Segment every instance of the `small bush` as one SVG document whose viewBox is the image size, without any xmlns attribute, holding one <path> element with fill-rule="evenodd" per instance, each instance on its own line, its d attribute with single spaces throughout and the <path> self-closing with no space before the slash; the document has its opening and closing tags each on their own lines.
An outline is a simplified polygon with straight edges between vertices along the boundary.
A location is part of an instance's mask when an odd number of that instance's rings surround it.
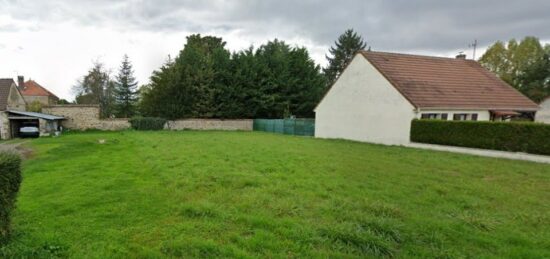
<svg viewBox="0 0 550 259">
<path fill-rule="evenodd" d="M 161 130 L 163 129 L 165 124 L 166 124 L 166 119 L 153 117 L 134 117 L 136 118 L 131 118 L 129 121 L 131 125 L 132 128 L 138 130 Z"/>
<path fill-rule="evenodd" d="M 6 242 L 9 237 L 10 231 L 10 215 L 14 208 L 17 195 L 22 180 L 21 169 L 21 158 L 17 154 L 9 152 L 0 152 L 0 243 Z"/>
<path fill-rule="evenodd" d="M 411 127 L 411 141 L 415 142 L 456 146 L 519 152 L 538 154 L 550 155 L 550 125 L 528 122 L 492 122 L 462 121 L 424 120 L 413 120 Z"/>
</svg>

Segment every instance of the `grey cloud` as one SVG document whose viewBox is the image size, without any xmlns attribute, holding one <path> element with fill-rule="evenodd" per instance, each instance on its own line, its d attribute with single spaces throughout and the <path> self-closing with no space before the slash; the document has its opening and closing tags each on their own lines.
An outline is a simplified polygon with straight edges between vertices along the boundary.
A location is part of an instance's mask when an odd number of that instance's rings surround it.
<svg viewBox="0 0 550 259">
<path fill-rule="evenodd" d="M 413 50 L 446 51 L 463 48 L 470 42 L 477 38 L 481 44 L 488 44 L 496 40 L 533 35 L 545 39 L 550 39 L 550 32 L 547 28 L 550 23 L 550 1 L 542 0 L 526 0 L 522 1 L 508 0 L 498 1 L 494 0 L 480 1 L 469 0 L 457 1 L 423 0 L 412 1 L 404 0 L 387 1 L 381 0 L 344 0 L 340 1 L 322 0 L 317 1 L 309 0 L 298 1 L 286 0 L 259 1 L 255 0 L 232 1 L 214 0 L 208 1 L 172 0 L 150 1 L 141 0 L 109 1 L 105 0 L 91 1 L 52 0 L 31 2 L 8 1 L 0 2 L 13 18 L 35 19 L 39 22 L 57 22 L 70 20 L 88 26 L 107 26 L 122 30 L 126 29 L 169 32 L 182 31 L 205 32 L 214 30 L 228 32 L 237 30 L 243 35 L 259 38 L 269 39 L 279 35 L 283 37 L 300 37 L 308 39 L 319 45 L 330 45 L 346 28 L 354 28 L 363 35 L 374 49 L 383 50 Z"/>
</svg>

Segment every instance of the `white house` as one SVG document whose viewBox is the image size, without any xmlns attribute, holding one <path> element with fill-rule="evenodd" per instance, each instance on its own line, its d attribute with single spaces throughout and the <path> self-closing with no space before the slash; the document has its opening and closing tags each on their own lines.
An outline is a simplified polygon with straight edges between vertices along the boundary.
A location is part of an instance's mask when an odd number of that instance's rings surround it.
<svg viewBox="0 0 550 259">
<path fill-rule="evenodd" d="M 416 119 L 475 120 L 485 121 L 492 120 L 507 120 L 512 116 L 526 114 L 534 117 L 535 112 L 539 109 L 538 105 L 474 61 L 465 59 L 465 55 L 460 55 L 455 58 L 447 58 L 367 51 L 360 51 L 355 56 L 315 109 L 316 115 L 315 136 L 321 138 L 338 138 L 384 144 L 400 145 L 409 143 L 411 120 Z"/>
<path fill-rule="evenodd" d="M 539 104 L 541 108 L 536 114 L 535 119 L 536 122 L 540 122 L 550 124 L 550 97 L 548 97 Z"/>
</svg>

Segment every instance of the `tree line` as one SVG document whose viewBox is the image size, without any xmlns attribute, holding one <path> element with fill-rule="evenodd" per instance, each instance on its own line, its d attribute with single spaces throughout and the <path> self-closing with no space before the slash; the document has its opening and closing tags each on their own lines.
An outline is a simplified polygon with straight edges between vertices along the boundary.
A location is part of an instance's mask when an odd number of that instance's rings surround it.
<svg viewBox="0 0 550 259">
<path fill-rule="evenodd" d="M 100 104 L 102 117 L 131 117 L 137 115 L 159 117 L 170 119 L 189 118 L 285 118 L 290 116 L 303 117 L 314 117 L 314 108 L 328 89 L 338 77 L 357 51 L 367 48 L 367 44 L 360 35 L 350 29 L 339 36 L 326 57 L 328 62 L 327 67 L 322 68 L 314 62 L 305 47 L 291 46 L 282 41 L 275 39 L 259 46 L 231 53 L 222 38 L 197 34 L 188 36 L 183 48 L 175 58 L 168 58 L 162 66 L 153 72 L 148 83 L 139 88 L 128 56 L 124 56 L 116 76 L 112 77 L 110 73 L 100 62 L 96 62 L 93 66 L 74 88 L 76 96 L 75 102 L 79 104 Z M 518 42 L 514 38 L 506 44 L 497 40 L 478 61 L 485 67 L 534 101 L 539 102 L 550 95 L 550 44 L 543 46 L 536 37 L 527 37 Z"/>
<path fill-rule="evenodd" d="M 535 102 L 539 102 L 550 96 L 550 43 L 543 46 L 538 38 L 534 37 L 526 37 L 519 42 L 515 39 L 511 39 L 506 43 L 498 41 L 489 47 L 485 53 L 478 61 L 489 70 L 493 72 L 506 82 L 514 87 Z"/>
<path fill-rule="evenodd" d="M 170 58 L 158 69 L 152 73 L 149 83 L 141 86 L 139 91 L 128 56 L 124 57 L 116 77 L 112 78 L 109 71 L 100 62 L 96 62 L 84 77 L 74 86 L 75 102 L 79 104 L 100 104 L 102 117 L 129 117 L 137 115 L 160 117 L 171 119 L 182 118 L 282 118 L 291 116 L 302 117 L 314 117 L 313 110 L 326 91 L 356 51 L 363 49 L 366 45 L 361 36 L 350 29 L 340 36 L 335 46 L 330 49 L 329 65 L 323 69 L 313 61 L 305 47 L 291 46 L 283 41 L 275 39 L 262 45 L 231 53 L 222 38 L 197 34 L 188 36 L 185 46 L 174 59 Z"/>
</svg>

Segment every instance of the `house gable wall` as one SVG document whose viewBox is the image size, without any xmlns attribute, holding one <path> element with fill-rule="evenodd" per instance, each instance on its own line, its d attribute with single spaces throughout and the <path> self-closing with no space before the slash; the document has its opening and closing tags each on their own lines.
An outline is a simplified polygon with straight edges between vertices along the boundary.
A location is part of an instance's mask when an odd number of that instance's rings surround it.
<svg viewBox="0 0 550 259">
<path fill-rule="evenodd" d="M 56 103 L 52 97 L 48 96 L 32 96 L 26 95 L 28 96 L 23 96 L 27 104 L 30 104 L 36 101 L 40 102 L 43 106 L 55 105 Z"/>
<path fill-rule="evenodd" d="M 540 103 L 540 110 L 536 113 L 535 117 L 535 121 L 538 122 L 550 124 L 550 98 L 547 98 L 546 100 Z"/>
<path fill-rule="evenodd" d="M 8 98 L 7 105 L 7 110 L 12 110 L 25 111 L 26 109 L 26 103 L 23 97 L 17 88 L 15 84 L 12 84 Z"/>
<path fill-rule="evenodd" d="M 359 54 L 354 58 L 327 94 L 316 108 L 316 117 L 315 136 L 322 138 L 338 138 L 384 144 L 400 145 L 409 143 L 411 120 L 415 118 L 414 106 L 369 62 Z"/>
</svg>

